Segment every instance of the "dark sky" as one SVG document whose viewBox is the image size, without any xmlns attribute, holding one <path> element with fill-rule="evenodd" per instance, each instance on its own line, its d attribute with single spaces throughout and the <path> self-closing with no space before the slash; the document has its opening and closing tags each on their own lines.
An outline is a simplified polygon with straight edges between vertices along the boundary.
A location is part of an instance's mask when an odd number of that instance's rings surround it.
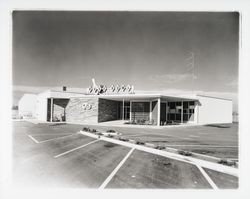
<svg viewBox="0 0 250 199">
<path fill-rule="evenodd" d="M 91 84 L 90 79 L 95 76 L 97 83 L 108 84 L 133 84 L 137 90 L 155 90 L 174 89 L 228 92 L 237 92 L 238 72 L 238 25 L 239 18 L 238 13 L 226 13 L 154 12 L 95 12 L 89 11 L 85 12 L 25 11 L 14 11 L 13 16 L 13 85 L 20 85 L 36 87 L 45 86 L 59 86 L 66 85 L 70 87 L 86 87 Z M 187 70 L 189 51 L 195 52 L 195 87 L 192 86 L 191 76 L 192 72 Z"/>
</svg>

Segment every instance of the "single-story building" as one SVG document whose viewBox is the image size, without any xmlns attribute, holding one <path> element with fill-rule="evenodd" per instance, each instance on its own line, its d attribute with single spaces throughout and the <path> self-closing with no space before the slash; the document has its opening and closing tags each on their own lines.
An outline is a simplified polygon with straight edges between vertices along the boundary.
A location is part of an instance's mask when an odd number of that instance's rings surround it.
<svg viewBox="0 0 250 199">
<path fill-rule="evenodd" d="M 128 123 L 135 123 L 156 125 L 160 126 L 161 125 L 181 123 L 203 124 L 220 123 L 232 123 L 232 100 L 225 99 L 202 95 L 174 95 L 152 94 L 140 94 L 125 92 L 105 92 L 101 93 L 95 92 L 94 94 L 89 92 L 84 94 L 85 93 L 69 92 L 65 88 L 60 91 L 52 90 L 48 90 L 37 95 L 35 100 L 36 114 L 37 119 L 42 121 L 53 122 L 59 121 L 79 123 L 87 123 L 92 124 L 116 120 L 123 120 Z"/>
<path fill-rule="evenodd" d="M 36 118 L 37 116 L 37 95 L 35 94 L 24 94 L 20 100 L 19 99 L 18 106 L 18 116 L 21 118 Z"/>
</svg>

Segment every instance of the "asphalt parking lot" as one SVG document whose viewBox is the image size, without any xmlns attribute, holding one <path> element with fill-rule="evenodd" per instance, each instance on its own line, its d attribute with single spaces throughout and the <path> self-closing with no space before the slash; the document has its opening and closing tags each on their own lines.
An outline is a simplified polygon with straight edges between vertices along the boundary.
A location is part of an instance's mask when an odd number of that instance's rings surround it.
<svg viewBox="0 0 250 199">
<path fill-rule="evenodd" d="M 206 177 L 195 165 L 139 150 L 93 138 L 75 133 L 82 129 L 83 125 L 63 124 L 65 125 L 34 124 L 27 122 L 13 122 L 13 182 L 17 185 L 29 186 L 62 187 L 100 188 L 155 188 L 159 189 L 172 188 L 185 189 L 189 188 L 196 189 L 209 189 L 214 188 Z M 213 182 L 217 188 L 238 188 L 238 177 L 207 169 L 203 169 Z M 139 131 L 135 129 L 121 129 L 125 132 L 129 132 L 127 135 L 135 136 Z M 163 133 L 162 128 L 158 133 Z M 153 133 L 149 131 L 147 133 Z"/>
<path fill-rule="evenodd" d="M 233 159 L 238 160 L 238 123 L 233 123 L 231 124 L 196 126 L 177 127 L 171 128 L 161 128 L 157 129 L 147 128 L 113 127 L 95 126 L 90 126 L 93 128 L 107 130 L 111 128 L 121 133 L 124 137 L 134 139 L 140 141 L 152 143 L 173 148 L 178 149 L 186 150 L 188 151 L 220 158 Z"/>
</svg>

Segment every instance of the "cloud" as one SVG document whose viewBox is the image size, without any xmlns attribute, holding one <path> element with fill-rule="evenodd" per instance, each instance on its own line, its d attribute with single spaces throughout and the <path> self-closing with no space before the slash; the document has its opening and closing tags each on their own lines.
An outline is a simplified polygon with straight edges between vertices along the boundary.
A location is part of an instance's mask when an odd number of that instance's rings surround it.
<svg viewBox="0 0 250 199">
<path fill-rule="evenodd" d="M 13 91 L 16 92 L 16 91 L 26 93 L 36 93 L 34 94 L 40 93 L 49 89 L 54 90 L 62 90 L 62 87 L 40 87 L 28 86 L 18 85 L 14 85 L 13 87 Z M 68 86 L 67 90 L 73 92 L 85 92 L 86 90 L 86 88 L 69 87 Z"/>
<path fill-rule="evenodd" d="M 13 88 L 14 93 L 16 91 L 28 93 L 39 93 L 44 91 L 50 88 L 48 87 L 40 87 L 28 86 L 18 85 L 14 85 Z"/>
<path fill-rule="evenodd" d="M 196 79 L 196 76 L 195 76 L 191 74 L 162 74 L 160 75 L 153 75 L 149 77 L 150 79 L 151 80 L 157 83 L 170 84 L 183 81 L 189 80 Z"/>
</svg>

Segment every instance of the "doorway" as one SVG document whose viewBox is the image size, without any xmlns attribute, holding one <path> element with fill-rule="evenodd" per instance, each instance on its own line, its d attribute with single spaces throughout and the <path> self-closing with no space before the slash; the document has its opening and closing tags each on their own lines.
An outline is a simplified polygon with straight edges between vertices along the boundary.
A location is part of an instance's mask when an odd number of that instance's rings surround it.
<svg viewBox="0 0 250 199">
<path fill-rule="evenodd" d="M 130 102 L 124 102 L 124 120 L 129 120 L 130 118 Z"/>
</svg>

